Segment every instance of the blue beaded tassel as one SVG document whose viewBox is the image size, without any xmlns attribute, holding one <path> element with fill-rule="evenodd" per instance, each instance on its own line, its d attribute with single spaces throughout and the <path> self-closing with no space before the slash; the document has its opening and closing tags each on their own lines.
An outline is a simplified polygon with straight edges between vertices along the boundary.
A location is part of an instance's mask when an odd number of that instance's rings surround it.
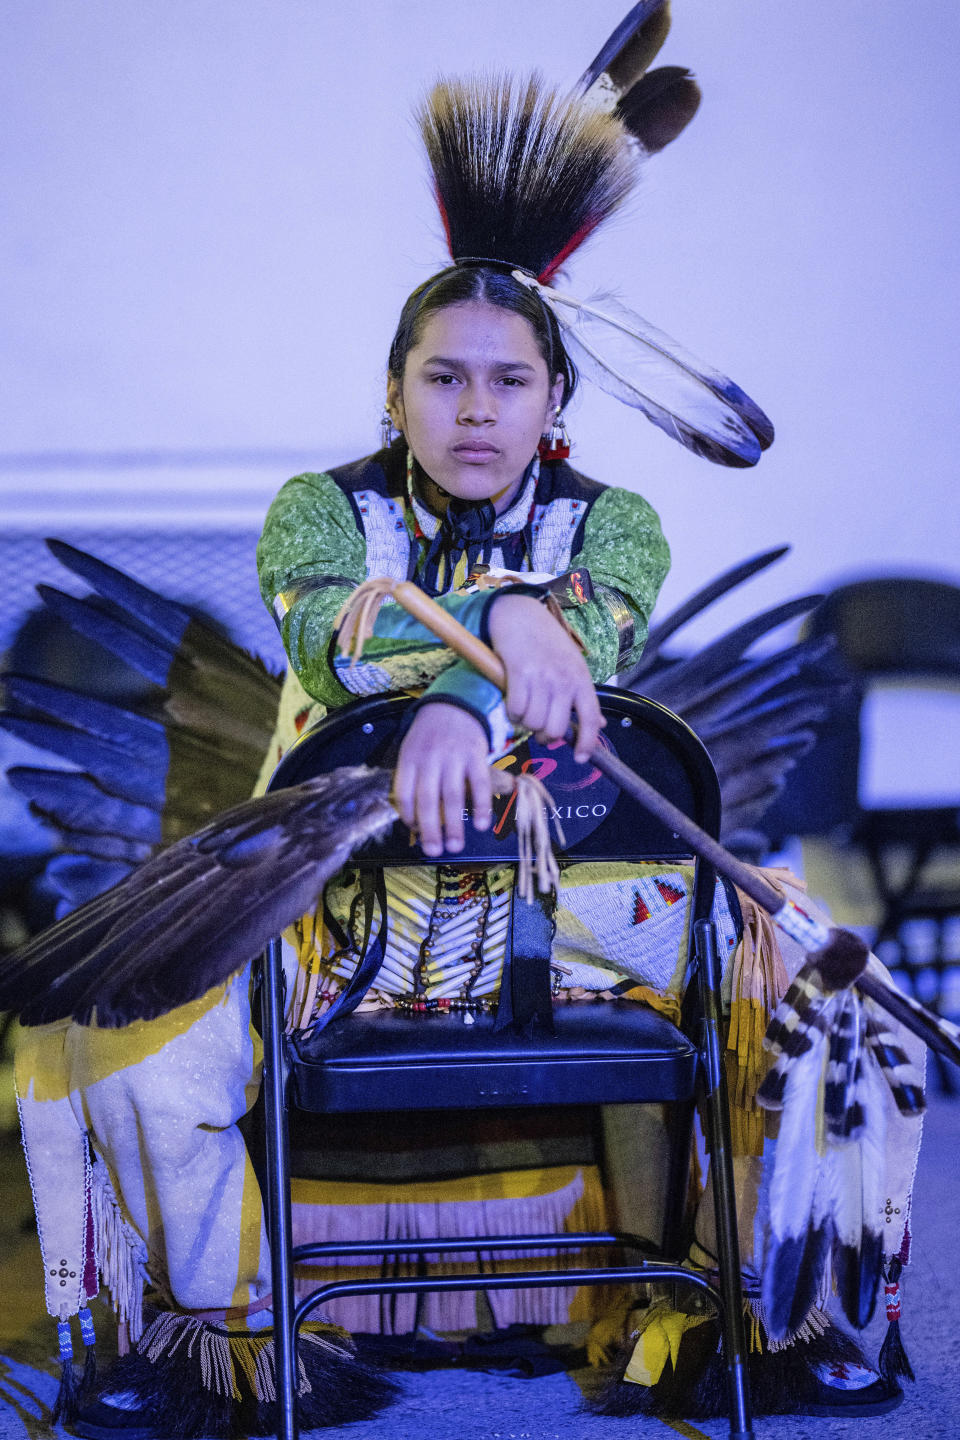
<svg viewBox="0 0 960 1440">
<path fill-rule="evenodd" d="M 73 1351 L 70 1321 L 66 1318 L 59 1320 L 57 1327 L 61 1373 L 60 1385 L 53 1410 L 52 1420 L 53 1424 L 70 1421 L 76 1413 L 79 1391 L 79 1385 L 73 1362 Z"/>
<path fill-rule="evenodd" d="M 57 1325 L 59 1357 L 61 1369 L 60 1384 L 53 1409 L 52 1424 L 69 1423 L 79 1408 L 81 1399 L 96 1377 L 95 1334 L 92 1313 L 85 1305 L 79 1312 L 81 1335 L 86 1354 L 83 1372 L 79 1377 L 75 1366 L 70 1319 L 62 1318 Z"/>
<path fill-rule="evenodd" d="M 96 1352 L 95 1348 L 96 1338 L 92 1314 L 88 1307 L 82 1306 L 78 1313 L 80 1324 L 82 1341 L 85 1348 L 85 1360 L 81 1386 L 82 1393 L 86 1394 L 92 1386 L 96 1378 L 97 1373 Z"/>
</svg>

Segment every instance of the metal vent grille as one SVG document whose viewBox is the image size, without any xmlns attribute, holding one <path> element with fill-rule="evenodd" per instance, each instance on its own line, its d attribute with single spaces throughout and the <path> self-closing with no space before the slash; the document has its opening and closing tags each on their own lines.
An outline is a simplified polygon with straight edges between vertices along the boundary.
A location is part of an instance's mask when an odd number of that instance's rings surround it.
<svg viewBox="0 0 960 1440">
<path fill-rule="evenodd" d="M 282 668 L 284 657 L 278 634 L 260 598 L 255 567 L 255 549 L 258 536 L 256 530 L 202 531 L 126 531 L 78 529 L 56 530 L 53 522 L 50 529 L 64 540 L 121 569 L 163 595 L 200 608 L 224 625 L 239 644 L 259 655 L 276 671 Z M 0 653 L 7 650 L 29 610 L 38 603 L 34 587 L 41 581 L 80 594 L 85 587 L 56 562 L 38 535 L 31 533 L 8 533 L 0 537 L 0 594 L 4 598 L 0 618 Z"/>
</svg>

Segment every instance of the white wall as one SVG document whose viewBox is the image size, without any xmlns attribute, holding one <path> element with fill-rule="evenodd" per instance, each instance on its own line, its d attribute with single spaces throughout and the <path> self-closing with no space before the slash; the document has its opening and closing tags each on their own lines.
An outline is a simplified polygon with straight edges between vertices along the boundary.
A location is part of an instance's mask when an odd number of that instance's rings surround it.
<svg viewBox="0 0 960 1440">
<path fill-rule="evenodd" d="M 386 346 L 403 296 L 445 258 L 408 111 L 436 71 L 536 64 L 562 84 L 573 80 L 626 8 L 626 0 L 485 0 L 483 6 L 436 0 L 364 0 L 4 0 L 2 313 L 5 337 L 0 363 L 0 474 L 11 524 L 50 531 L 92 495 L 97 515 L 130 525 L 156 505 L 190 523 L 192 494 L 241 523 L 258 515 L 289 470 L 344 459 L 374 448 Z M 765 545 L 791 540 L 795 556 L 753 587 L 740 609 L 862 569 L 932 569 L 960 579 L 955 466 L 957 355 L 957 84 L 960 8 L 934 0 L 828 0 L 676 0 L 674 26 L 661 60 L 694 68 L 706 97 L 692 128 L 651 164 L 633 211 L 575 260 L 570 276 L 584 290 L 613 278 L 640 313 L 734 376 L 774 417 L 779 439 L 754 472 L 725 471 L 692 457 L 607 397 L 584 393 L 572 416 L 577 459 L 590 474 L 641 489 L 661 511 L 676 559 L 666 596 L 676 600 L 718 567 Z M 145 449 L 184 454 L 141 464 Z"/>
</svg>

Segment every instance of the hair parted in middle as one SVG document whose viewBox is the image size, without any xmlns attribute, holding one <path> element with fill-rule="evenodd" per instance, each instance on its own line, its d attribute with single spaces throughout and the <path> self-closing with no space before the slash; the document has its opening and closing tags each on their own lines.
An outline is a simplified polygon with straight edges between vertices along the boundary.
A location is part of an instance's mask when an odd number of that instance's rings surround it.
<svg viewBox="0 0 960 1440">
<path fill-rule="evenodd" d="M 505 270 L 483 265 L 450 266 L 413 291 L 404 305 L 389 352 L 388 374 L 402 382 L 408 352 L 418 344 L 427 321 L 435 314 L 449 307 L 472 302 L 481 302 L 519 315 L 530 324 L 540 353 L 545 362 L 551 382 L 558 374 L 564 380 L 561 405 L 566 406 L 577 385 L 577 372 L 564 347 L 557 319 L 536 293 L 521 284 Z"/>
</svg>

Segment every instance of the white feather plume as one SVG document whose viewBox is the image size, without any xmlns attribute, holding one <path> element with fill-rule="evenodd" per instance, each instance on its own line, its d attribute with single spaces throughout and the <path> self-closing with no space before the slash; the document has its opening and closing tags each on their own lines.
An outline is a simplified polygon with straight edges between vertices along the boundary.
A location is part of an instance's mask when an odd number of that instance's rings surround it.
<svg viewBox="0 0 960 1440">
<path fill-rule="evenodd" d="M 618 399 L 640 410 L 653 423 L 689 449 L 718 463 L 741 467 L 754 464 L 773 439 L 773 428 L 768 418 L 743 391 L 719 371 L 705 365 L 610 294 L 603 294 L 585 301 L 545 286 L 522 271 L 513 271 L 514 278 L 536 291 L 557 317 L 568 354 L 583 374 Z"/>
<path fill-rule="evenodd" d="M 824 1136 L 822 1105 L 822 1089 L 828 1042 L 820 1031 L 811 1032 L 812 1046 L 790 1066 L 779 1130 L 772 1152 L 772 1171 L 768 1171 L 767 1206 L 761 1291 L 767 1327 L 772 1340 L 784 1340 L 801 1327 L 811 1307 L 822 1299 L 830 1234 L 812 1229 L 811 1222 L 823 1156 Z"/>
<path fill-rule="evenodd" d="M 883 1194 L 886 1169 L 885 1152 L 888 1095 L 880 1067 L 869 1050 L 864 1051 L 858 1090 L 865 1122 L 857 1138 L 845 1141 L 833 1140 L 828 1146 L 822 1185 L 825 1192 L 823 1210 L 832 1217 L 834 1278 L 847 1319 L 859 1327 L 867 1323 L 873 1311 L 882 1261 Z"/>
<path fill-rule="evenodd" d="M 812 1047 L 791 1067 L 775 1148 L 769 1195 L 769 1222 L 771 1237 L 776 1241 L 796 1238 L 805 1232 L 812 1212 L 816 1182 L 823 1154 L 821 1085 L 826 1056 L 827 1041 L 821 1033 L 814 1032 Z"/>
</svg>

